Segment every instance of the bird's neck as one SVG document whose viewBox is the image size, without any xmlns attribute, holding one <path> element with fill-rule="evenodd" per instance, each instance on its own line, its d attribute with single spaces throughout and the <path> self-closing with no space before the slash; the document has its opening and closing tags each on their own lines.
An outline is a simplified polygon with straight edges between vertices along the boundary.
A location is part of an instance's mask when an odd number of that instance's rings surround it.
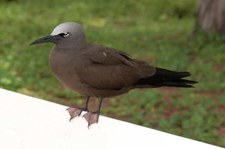
<svg viewBox="0 0 225 149">
<path fill-rule="evenodd" d="M 54 50 L 58 52 L 69 53 L 80 53 L 82 51 L 86 50 L 88 46 L 88 44 L 86 40 L 77 40 L 72 43 L 74 44 L 66 44 L 60 45 L 62 44 L 57 44 L 54 48 Z"/>
</svg>

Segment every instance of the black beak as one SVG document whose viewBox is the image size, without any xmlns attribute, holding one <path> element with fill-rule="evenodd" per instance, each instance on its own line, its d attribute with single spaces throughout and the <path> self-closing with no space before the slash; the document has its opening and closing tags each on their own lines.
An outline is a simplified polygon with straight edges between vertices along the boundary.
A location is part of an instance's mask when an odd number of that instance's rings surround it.
<svg viewBox="0 0 225 149">
<path fill-rule="evenodd" d="M 36 40 L 29 45 L 32 45 L 44 43 L 49 43 L 47 42 L 54 43 L 60 39 L 60 36 L 56 35 L 55 36 L 51 35 L 50 35 L 43 37 Z"/>
</svg>

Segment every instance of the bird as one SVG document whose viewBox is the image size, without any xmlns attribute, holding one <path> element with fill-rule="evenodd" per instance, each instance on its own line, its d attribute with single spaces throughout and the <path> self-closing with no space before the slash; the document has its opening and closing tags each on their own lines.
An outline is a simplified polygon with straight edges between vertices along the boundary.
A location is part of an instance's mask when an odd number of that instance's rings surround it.
<svg viewBox="0 0 225 149">
<path fill-rule="evenodd" d="M 88 127 L 93 124 L 98 122 L 103 99 L 126 93 L 132 89 L 141 88 L 177 87 L 190 88 L 194 87 L 193 85 L 199 82 L 185 78 L 192 75 L 187 71 L 174 71 L 149 65 L 147 62 L 133 58 L 126 53 L 117 49 L 100 45 L 89 43 L 85 35 L 84 30 L 80 23 L 74 22 L 65 22 L 56 26 L 51 33 L 51 34 L 38 39 L 32 42 L 31 45 L 46 43 L 53 43 L 54 45 L 49 56 L 49 66 L 54 76 L 65 86 L 74 92 L 81 94 L 87 99 L 84 107 L 70 107 L 67 109 L 70 116 L 70 120 L 81 115 L 82 111 L 86 112 L 83 116 L 88 123 Z M 98 98 L 98 108 L 94 112 L 89 110 L 88 105 L 91 97 Z"/>
</svg>

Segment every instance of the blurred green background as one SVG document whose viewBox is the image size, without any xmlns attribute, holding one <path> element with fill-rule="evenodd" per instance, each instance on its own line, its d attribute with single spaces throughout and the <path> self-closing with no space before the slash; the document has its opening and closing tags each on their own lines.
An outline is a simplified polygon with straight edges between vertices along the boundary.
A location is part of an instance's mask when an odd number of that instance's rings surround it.
<svg viewBox="0 0 225 149">
<path fill-rule="evenodd" d="M 101 114 L 152 128 L 213 144 L 221 146 L 225 146 L 225 52 L 224 37 L 220 37 L 215 34 L 207 34 L 200 32 L 195 36 L 191 36 L 195 24 L 196 0 L 142 0 L 138 1 L 132 0 L 115 0 L 111 1 L 101 0 L 64 0 L 60 1 L 46 0 L 0 0 L 0 6 L 0 87 L 25 94 L 67 105 L 82 105 L 83 101 L 81 96 L 70 91 L 62 86 L 53 76 L 48 67 L 48 55 L 52 46 L 51 44 L 40 45 L 34 47 L 28 46 L 32 41 L 38 38 L 49 34 L 56 25 L 66 21 L 73 21 L 80 22 L 84 27 L 88 40 L 92 43 L 104 45 L 119 49 L 129 53 L 132 57 L 145 60 L 152 64 L 161 67 L 179 71 L 187 70 L 193 73 L 191 79 L 198 80 L 200 83 L 193 89 L 162 88 L 149 90 L 135 90 L 131 91 L 127 94 L 104 100 Z M 92 104 L 94 107 L 94 99 Z"/>
</svg>

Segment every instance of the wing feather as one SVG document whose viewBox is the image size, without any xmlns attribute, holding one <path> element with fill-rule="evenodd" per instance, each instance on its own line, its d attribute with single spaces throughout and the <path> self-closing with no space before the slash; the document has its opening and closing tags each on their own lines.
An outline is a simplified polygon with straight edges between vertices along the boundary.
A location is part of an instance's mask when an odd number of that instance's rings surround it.
<svg viewBox="0 0 225 149">
<path fill-rule="evenodd" d="M 77 73 L 82 81 L 88 85 L 95 88 L 102 89 L 111 89 L 115 90 L 131 86 L 137 82 L 140 78 L 144 78 L 147 76 L 149 77 L 155 74 L 155 68 L 146 64 L 145 62 L 136 60 L 130 58 L 126 53 L 118 51 L 114 49 L 100 46 L 93 46 L 89 50 L 82 53 L 81 56 L 83 62 L 84 62 L 85 69 L 83 69 L 84 67 L 77 67 L 76 69 Z"/>
</svg>

